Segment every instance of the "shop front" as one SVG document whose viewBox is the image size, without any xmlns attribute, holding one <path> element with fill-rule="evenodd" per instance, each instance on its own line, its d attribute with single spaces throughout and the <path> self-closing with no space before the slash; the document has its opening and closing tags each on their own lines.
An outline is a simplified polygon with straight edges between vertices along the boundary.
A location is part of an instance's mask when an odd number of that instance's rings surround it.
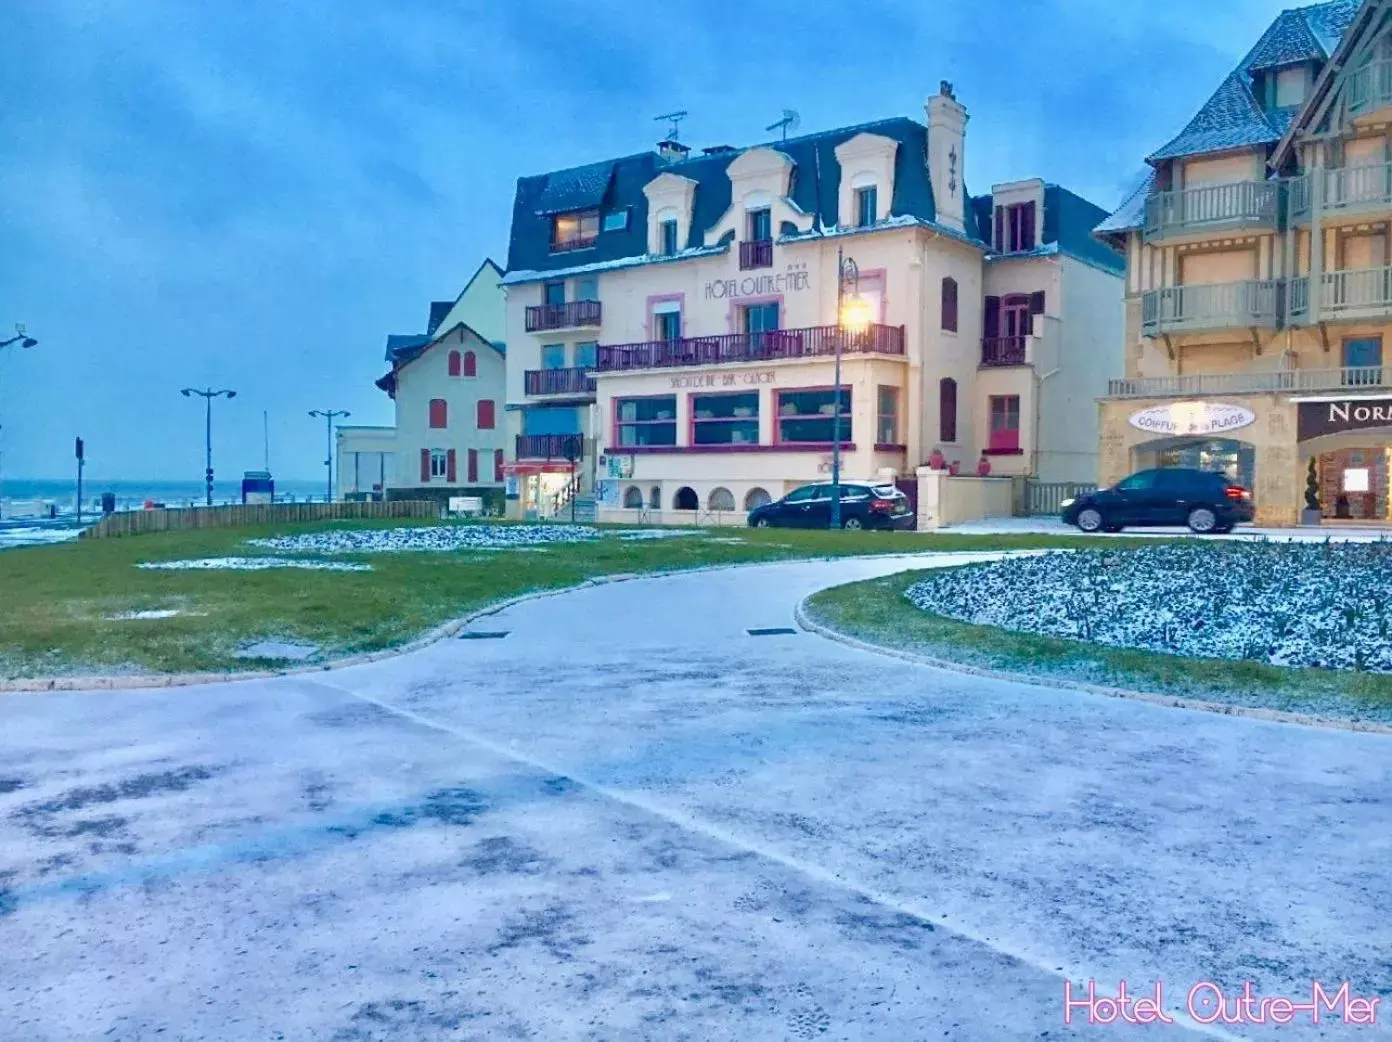
<svg viewBox="0 0 1392 1042">
<path fill-rule="evenodd" d="M 510 515 L 518 519 L 531 520 L 552 515 L 574 491 L 576 465 L 562 463 L 524 463 L 510 464 L 505 467 L 505 494 L 512 509 Z"/>
</svg>

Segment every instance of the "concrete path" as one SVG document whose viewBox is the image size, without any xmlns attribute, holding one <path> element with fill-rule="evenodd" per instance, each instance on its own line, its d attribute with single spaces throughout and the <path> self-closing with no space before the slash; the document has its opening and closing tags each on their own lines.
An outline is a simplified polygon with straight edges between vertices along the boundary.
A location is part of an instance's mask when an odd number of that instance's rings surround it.
<svg viewBox="0 0 1392 1042">
<path fill-rule="evenodd" d="M 751 636 L 747 630 L 789 628 L 795 603 L 818 587 L 924 565 L 908 558 L 765 566 L 611 584 L 518 606 L 472 627 L 505 638 L 449 640 L 407 657 L 315 676 L 158 691 L 0 696 L 0 1038 L 8 1042 L 175 1039 L 398 1040 L 1011 1040 L 1095 1037 L 1109 1029 L 1063 1024 L 1064 979 L 1151 991 L 1158 980 L 1176 1010 L 1198 981 L 1300 1000 L 1317 980 L 1367 996 L 1392 983 L 1392 738 L 1238 719 L 946 673 L 856 651 L 808 634 Z M 1392 1039 L 1391 1009 L 1359 1028 L 1303 1015 L 1285 1027 L 1112 1026 L 1124 1038 Z"/>
</svg>

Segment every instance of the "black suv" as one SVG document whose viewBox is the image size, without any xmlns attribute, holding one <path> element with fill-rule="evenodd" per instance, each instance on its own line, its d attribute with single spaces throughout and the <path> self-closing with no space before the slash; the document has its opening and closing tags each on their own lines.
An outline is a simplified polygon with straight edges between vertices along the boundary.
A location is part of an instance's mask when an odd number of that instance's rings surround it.
<svg viewBox="0 0 1392 1042">
<path fill-rule="evenodd" d="M 846 529 L 911 529 L 915 527 L 916 519 L 905 494 L 892 484 L 857 482 L 841 482 L 841 526 Z M 779 500 L 755 508 L 748 513 L 748 524 L 753 527 L 828 528 L 831 523 L 832 489 L 830 482 L 801 486 Z"/>
<path fill-rule="evenodd" d="M 1238 523 L 1251 521 L 1253 516 L 1252 496 L 1248 490 L 1230 482 L 1223 474 L 1184 468 L 1162 468 L 1137 472 L 1110 488 L 1099 489 L 1062 503 L 1062 520 L 1086 532 L 1117 532 L 1128 526 L 1171 526 L 1186 525 L 1196 534 L 1219 534 L 1229 532 Z"/>
</svg>

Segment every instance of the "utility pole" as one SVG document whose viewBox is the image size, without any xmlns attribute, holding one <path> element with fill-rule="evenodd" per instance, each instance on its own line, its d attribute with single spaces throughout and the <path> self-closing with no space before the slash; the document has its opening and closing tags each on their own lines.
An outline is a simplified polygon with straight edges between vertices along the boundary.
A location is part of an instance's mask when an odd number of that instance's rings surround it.
<svg viewBox="0 0 1392 1042">
<path fill-rule="evenodd" d="M 38 345 L 37 339 L 27 336 L 26 325 L 17 322 L 14 327 L 17 335 L 0 342 L 0 349 L 19 343 L 20 348 L 29 349 Z M 2 509 L 3 497 L 0 495 L 0 509 Z"/>
<path fill-rule="evenodd" d="M 84 440 L 78 436 L 75 440 L 75 455 L 77 463 L 77 488 L 76 501 L 77 523 L 81 525 L 83 504 L 83 472 L 85 464 L 85 453 Z"/>
<path fill-rule="evenodd" d="M 308 414 L 312 417 L 323 417 L 326 421 L 326 456 L 325 463 L 327 474 L 327 495 L 326 502 L 331 504 L 334 500 L 333 475 L 332 465 L 333 461 L 333 422 L 335 418 L 348 418 L 351 414 L 348 410 L 311 410 Z"/>
<path fill-rule="evenodd" d="M 202 390 L 194 388 L 183 388 L 180 393 L 186 397 L 202 397 L 206 404 L 205 427 L 205 465 L 206 505 L 210 508 L 213 504 L 214 472 L 212 462 L 211 420 L 211 403 L 214 398 L 224 397 L 230 400 L 236 396 L 236 392 L 232 390 L 206 388 Z"/>
</svg>

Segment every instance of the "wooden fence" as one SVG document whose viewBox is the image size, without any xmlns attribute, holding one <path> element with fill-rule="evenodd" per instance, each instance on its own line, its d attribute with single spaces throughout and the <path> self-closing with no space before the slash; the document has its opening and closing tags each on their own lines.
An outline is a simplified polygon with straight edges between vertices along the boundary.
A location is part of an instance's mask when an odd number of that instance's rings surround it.
<svg viewBox="0 0 1392 1042">
<path fill-rule="evenodd" d="M 81 538 L 105 538 L 200 528 L 220 528 L 358 519 L 439 519 L 442 509 L 439 503 L 415 500 L 376 502 L 290 503 L 140 510 L 126 511 L 109 515 L 91 528 L 81 533 Z"/>
</svg>

